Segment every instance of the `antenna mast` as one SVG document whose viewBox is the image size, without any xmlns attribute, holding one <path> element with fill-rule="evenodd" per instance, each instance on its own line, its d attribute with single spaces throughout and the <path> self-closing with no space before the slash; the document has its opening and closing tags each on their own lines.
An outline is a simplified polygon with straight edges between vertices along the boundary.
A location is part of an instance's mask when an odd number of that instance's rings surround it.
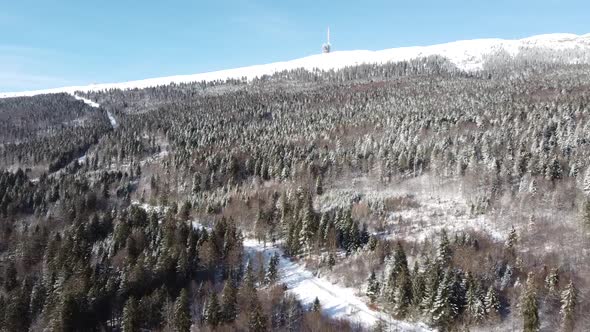
<svg viewBox="0 0 590 332">
<path fill-rule="evenodd" d="M 327 33 L 327 42 L 322 45 L 322 52 L 325 53 L 330 53 L 331 49 L 330 38 L 330 30 L 328 26 Z"/>
</svg>

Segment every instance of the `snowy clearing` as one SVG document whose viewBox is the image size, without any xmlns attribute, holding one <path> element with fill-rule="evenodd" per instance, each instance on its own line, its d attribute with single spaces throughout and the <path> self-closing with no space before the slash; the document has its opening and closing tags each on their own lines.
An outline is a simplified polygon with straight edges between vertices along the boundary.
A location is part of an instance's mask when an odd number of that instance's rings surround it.
<svg viewBox="0 0 590 332">
<path fill-rule="evenodd" d="M 374 326 L 380 321 L 384 321 L 389 330 L 396 331 L 433 331 L 423 323 L 414 323 L 395 320 L 386 314 L 370 309 L 354 289 L 344 287 L 334 284 L 323 278 L 316 277 L 304 267 L 284 257 L 281 249 L 275 246 L 265 245 L 253 239 L 244 239 L 244 249 L 250 255 L 262 252 L 267 260 L 276 252 L 280 255 L 279 270 L 281 282 L 287 285 L 288 291 L 295 295 L 303 304 L 310 305 L 318 297 L 322 307 L 323 314 L 336 319 L 345 319 L 353 323 L 358 323 L 367 328 Z"/>
<path fill-rule="evenodd" d="M 339 51 L 323 54 L 317 54 L 289 61 L 260 65 L 189 75 L 180 75 L 117 83 L 109 83 L 67 87 L 32 91 L 0 93 L 0 98 L 64 92 L 68 93 L 98 91 L 109 89 L 124 89 L 143 88 L 167 85 L 171 83 L 180 83 L 223 80 L 231 78 L 238 79 L 245 78 L 249 80 L 282 71 L 303 68 L 310 70 L 316 69 L 323 70 L 335 70 L 350 66 L 365 64 L 380 64 L 390 62 L 396 62 L 437 55 L 447 58 L 459 68 L 468 71 L 473 71 L 481 69 L 488 56 L 501 53 L 514 57 L 524 50 L 547 50 L 566 51 L 564 54 L 571 63 L 590 62 L 590 34 L 583 35 L 567 34 L 545 34 L 517 40 L 489 39 L 465 40 L 429 46 L 402 47 L 376 51 L 361 50 L 345 51 Z M 581 52 L 576 56 L 573 51 Z"/>
</svg>

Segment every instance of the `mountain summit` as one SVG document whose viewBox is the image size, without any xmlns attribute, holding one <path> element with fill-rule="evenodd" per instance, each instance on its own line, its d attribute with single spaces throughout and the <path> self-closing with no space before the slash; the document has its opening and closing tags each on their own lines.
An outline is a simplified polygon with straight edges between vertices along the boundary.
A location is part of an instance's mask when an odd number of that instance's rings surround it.
<svg viewBox="0 0 590 332">
<path fill-rule="evenodd" d="M 143 88 L 178 83 L 221 80 L 232 78 L 238 79 L 242 78 L 251 79 L 286 70 L 301 68 L 307 69 L 329 70 L 364 64 L 378 64 L 390 62 L 396 62 L 437 55 L 447 58 L 460 69 L 467 71 L 474 71 L 483 69 L 485 64 L 495 59 L 500 60 L 514 59 L 521 56 L 542 58 L 544 60 L 572 63 L 590 63 L 590 34 L 581 35 L 571 34 L 544 34 L 517 40 L 495 39 L 483 39 L 465 40 L 428 46 L 401 47 L 377 51 L 360 50 L 346 51 L 338 51 L 313 55 L 293 60 L 197 74 L 171 76 L 116 83 L 109 83 L 67 87 L 32 91 L 0 93 L 0 97 L 30 96 L 38 94 L 83 91 L 96 91 L 115 88 L 124 89 Z"/>
</svg>

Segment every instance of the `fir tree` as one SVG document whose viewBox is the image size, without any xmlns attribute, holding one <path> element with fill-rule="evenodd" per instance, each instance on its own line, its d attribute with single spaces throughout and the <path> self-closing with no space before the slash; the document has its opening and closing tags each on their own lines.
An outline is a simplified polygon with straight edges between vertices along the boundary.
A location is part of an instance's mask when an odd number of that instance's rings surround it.
<svg viewBox="0 0 590 332">
<path fill-rule="evenodd" d="M 182 289 L 174 304 L 174 324 L 176 331 L 181 332 L 186 332 L 190 331 L 191 325 L 190 305 L 189 302 L 188 293 L 186 289 Z"/>
<path fill-rule="evenodd" d="M 575 318 L 575 314 L 577 303 L 577 294 L 578 292 L 574 285 L 572 281 L 570 282 L 562 293 L 561 296 L 561 307 L 560 311 L 561 319 L 561 326 L 563 331 L 569 332 L 574 330 Z"/>
</svg>

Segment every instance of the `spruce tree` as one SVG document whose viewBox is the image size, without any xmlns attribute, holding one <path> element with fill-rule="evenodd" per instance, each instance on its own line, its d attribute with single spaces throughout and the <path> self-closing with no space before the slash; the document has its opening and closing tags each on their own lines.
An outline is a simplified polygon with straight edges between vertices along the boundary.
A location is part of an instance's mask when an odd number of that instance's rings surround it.
<svg viewBox="0 0 590 332">
<path fill-rule="evenodd" d="M 458 314 L 458 309 L 451 299 L 453 276 L 451 270 L 447 269 L 442 280 L 439 285 L 433 305 L 430 311 L 432 316 L 432 320 L 435 325 L 445 329 L 450 325 L 453 319 Z"/>
<path fill-rule="evenodd" d="M 452 257 L 452 252 L 450 246 L 450 244 L 446 230 L 443 230 L 437 251 L 436 262 L 441 265 L 442 268 L 447 267 Z"/>
<path fill-rule="evenodd" d="M 278 267 L 280 258 L 277 252 L 270 258 L 269 263 L 268 269 L 265 276 L 265 283 L 268 284 L 274 284 L 278 279 Z"/>
<path fill-rule="evenodd" d="M 396 283 L 396 289 L 394 293 L 394 310 L 396 315 L 401 318 L 405 317 L 412 302 L 412 284 L 409 272 L 406 270 L 402 270 L 398 275 Z"/>
<path fill-rule="evenodd" d="M 221 302 L 221 319 L 226 323 L 230 323 L 234 321 L 237 315 L 237 290 L 233 283 L 234 282 L 228 279 L 225 283 L 222 293 Z"/>
<path fill-rule="evenodd" d="M 316 194 L 320 196 L 324 193 L 324 191 L 322 181 L 320 176 L 318 176 L 316 182 Z"/>
<path fill-rule="evenodd" d="M 534 332 L 538 331 L 540 324 L 538 311 L 538 307 L 537 296 L 535 287 L 534 282 L 534 275 L 531 271 L 528 276 L 526 285 L 521 300 L 521 308 L 523 320 L 523 330 L 526 332 Z"/>
<path fill-rule="evenodd" d="M 182 289 L 174 304 L 174 326 L 178 332 L 186 332 L 190 331 L 191 325 L 190 305 L 188 295 L 187 289 Z"/>
<path fill-rule="evenodd" d="M 578 292 L 573 283 L 571 280 L 570 282 L 562 293 L 561 296 L 561 307 L 560 311 L 562 331 L 569 332 L 574 330 L 575 318 L 575 314 L 577 303 L 577 294 Z"/>
<path fill-rule="evenodd" d="M 372 304 L 373 303 L 377 300 L 379 294 L 380 288 L 380 284 L 376 277 L 375 273 L 376 272 L 372 271 L 368 280 L 368 282 L 366 294 L 369 298 Z"/>
<path fill-rule="evenodd" d="M 590 196 L 588 199 L 587 197 L 585 204 L 584 202 L 583 211 L 583 222 L 586 227 L 590 227 Z"/>
<path fill-rule="evenodd" d="M 424 297 L 426 288 L 424 277 L 420 270 L 418 262 L 416 262 L 412 273 L 412 293 L 413 297 L 412 301 L 412 305 L 416 307 L 420 305 Z"/>
<path fill-rule="evenodd" d="M 506 245 L 507 250 L 510 255 L 514 256 L 515 252 L 515 247 L 518 241 L 518 236 L 514 227 L 512 226 L 507 240 Z"/>
<path fill-rule="evenodd" d="M 495 320 L 500 317 L 500 303 L 497 291 L 493 285 L 490 285 L 486 294 L 484 301 L 486 314 L 490 319 Z"/>
<path fill-rule="evenodd" d="M 585 172 L 584 178 L 583 181 L 583 189 L 584 193 L 588 196 L 590 196 L 590 167 L 588 167 Z"/>
<path fill-rule="evenodd" d="M 124 332 L 135 332 L 140 330 L 139 312 L 138 303 L 134 296 L 130 296 L 127 300 L 123 309 L 123 313 L 122 330 Z"/>
<path fill-rule="evenodd" d="M 551 269 L 549 274 L 546 277 L 545 281 L 545 285 L 550 294 L 554 294 L 558 290 L 559 278 L 559 272 L 557 268 L 552 268 L 554 269 Z"/>
<path fill-rule="evenodd" d="M 216 327 L 220 323 L 221 319 L 221 310 L 218 299 L 217 294 L 213 290 L 209 296 L 207 300 L 204 312 L 204 319 L 207 324 L 212 327 Z"/>
<path fill-rule="evenodd" d="M 257 298 L 253 298 L 253 304 L 250 310 L 248 317 L 248 330 L 251 332 L 264 332 L 268 330 L 267 323 L 267 318 L 264 313 L 261 305 Z"/>
<path fill-rule="evenodd" d="M 482 297 L 481 292 L 479 288 L 479 284 L 476 282 L 472 282 L 468 287 L 466 296 L 467 300 L 467 311 L 469 316 L 472 321 L 478 323 L 482 321 L 485 317 L 485 307 L 484 300 Z"/>
<path fill-rule="evenodd" d="M 319 300 L 317 296 L 313 302 L 311 309 L 312 312 L 321 312 L 321 305 Z"/>
</svg>

